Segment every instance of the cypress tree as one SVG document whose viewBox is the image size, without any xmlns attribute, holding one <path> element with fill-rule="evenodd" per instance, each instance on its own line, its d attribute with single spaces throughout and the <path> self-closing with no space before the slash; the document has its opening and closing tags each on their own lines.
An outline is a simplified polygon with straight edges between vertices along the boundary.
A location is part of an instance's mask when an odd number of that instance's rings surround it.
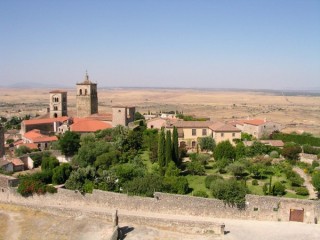
<svg viewBox="0 0 320 240">
<path fill-rule="evenodd" d="M 167 167 L 170 162 L 171 160 L 172 162 L 172 144 L 171 135 L 171 131 L 168 130 L 166 133 L 165 152 L 166 150 L 166 165 Z"/>
<path fill-rule="evenodd" d="M 178 132 L 176 127 L 173 128 L 173 132 L 172 149 L 172 160 L 177 164 L 175 165 L 179 165 L 179 154 L 178 137 Z"/>
<path fill-rule="evenodd" d="M 166 159 L 165 158 L 165 136 L 164 129 L 162 128 L 159 135 L 157 136 L 159 137 L 158 142 L 158 162 L 160 170 L 160 174 L 163 176 L 165 172 Z"/>
</svg>

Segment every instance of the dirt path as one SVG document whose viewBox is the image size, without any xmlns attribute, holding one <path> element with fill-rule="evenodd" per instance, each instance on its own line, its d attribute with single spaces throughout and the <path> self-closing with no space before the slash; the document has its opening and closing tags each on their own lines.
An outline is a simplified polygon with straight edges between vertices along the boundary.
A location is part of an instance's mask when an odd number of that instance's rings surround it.
<svg viewBox="0 0 320 240">
<path fill-rule="evenodd" d="M 309 199 L 317 199 L 317 195 L 312 184 L 311 183 L 311 177 L 304 172 L 301 168 L 295 166 L 293 169 L 293 170 L 301 176 L 305 181 L 305 183 L 304 183 L 309 192 Z"/>
</svg>

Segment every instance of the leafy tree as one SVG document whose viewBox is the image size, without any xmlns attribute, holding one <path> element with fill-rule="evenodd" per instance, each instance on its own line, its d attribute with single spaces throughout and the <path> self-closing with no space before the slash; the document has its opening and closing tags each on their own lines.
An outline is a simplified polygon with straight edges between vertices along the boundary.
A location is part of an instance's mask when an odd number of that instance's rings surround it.
<svg viewBox="0 0 320 240">
<path fill-rule="evenodd" d="M 192 161 L 187 164 L 187 168 L 188 172 L 192 175 L 204 175 L 205 173 L 205 169 L 203 165 L 198 161 Z"/>
<path fill-rule="evenodd" d="M 19 157 L 20 156 L 24 155 L 24 154 L 32 152 L 31 151 L 31 149 L 29 147 L 25 146 L 21 146 L 15 149 L 15 155 Z"/>
<path fill-rule="evenodd" d="M 201 151 L 213 151 L 215 147 L 216 144 L 215 143 L 214 139 L 211 137 L 202 137 L 201 139 L 200 137 L 198 141 L 201 149 Z"/>
<path fill-rule="evenodd" d="M 144 120 L 146 118 L 139 112 L 135 112 L 134 117 L 134 121 L 140 120 Z"/>
<path fill-rule="evenodd" d="M 156 162 L 158 159 L 158 130 L 156 129 L 145 129 L 143 133 L 143 142 L 144 148 L 148 150 L 149 152 L 149 158 L 152 163 Z"/>
<path fill-rule="evenodd" d="M 141 177 L 135 178 L 131 181 L 127 182 L 124 186 L 124 192 L 126 192 L 131 195 L 136 195 L 149 197 L 153 197 L 154 192 L 157 191 L 163 191 L 163 177 L 162 177 L 158 175 L 152 175 L 148 174 L 148 175 Z"/>
<path fill-rule="evenodd" d="M 112 147 L 111 149 L 110 147 L 109 152 L 104 153 L 96 157 L 96 160 L 94 161 L 94 165 L 98 170 L 99 171 L 107 170 L 113 165 L 114 165 L 119 162 L 119 152 L 115 150 Z"/>
<path fill-rule="evenodd" d="M 235 150 L 236 154 L 236 158 L 237 160 L 242 158 L 246 156 L 246 148 L 243 142 L 239 142 L 236 146 Z"/>
<path fill-rule="evenodd" d="M 47 151 L 43 151 L 45 152 L 34 152 L 30 154 L 30 158 L 34 161 L 34 167 L 36 168 L 40 166 L 41 166 L 42 160 L 44 158 L 51 156 L 51 153 Z"/>
<path fill-rule="evenodd" d="M 200 162 L 201 164 L 205 166 L 206 165 L 207 165 L 211 157 L 209 156 L 211 155 L 205 154 L 197 154 L 196 156 L 196 160 Z"/>
<path fill-rule="evenodd" d="M 195 191 L 193 194 L 193 196 L 199 197 L 208 198 L 209 196 L 206 192 L 202 190 L 197 190 L 199 191 Z"/>
<path fill-rule="evenodd" d="M 165 172 L 165 167 L 166 163 L 165 158 L 165 136 L 164 129 L 162 128 L 159 135 L 158 142 L 158 161 L 160 169 L 160 174 L 163 176 Z"/>
<path fill-rule="evenodd" d="M 286 193 L 285 189 L 286 190 L 285 186 L 281 183 L 279 182 L 275 182 L 273 186 L 272 187 L 272 194 L 275 196 L 282 196 Z"/>
<path fill-rule="evenodd" d="M 68 131 L 64 133 L 59 140 L 59 143 L 62 153 L 68 156 L 71 156 L 75 154 L 78 150 L 80 146 L 80 135 L 77 133 L 69 131 Z"/>
<path fill-rule="evenodd" d="M 173 133 L 172 150 L 172 160 L 177 164 L 175 165 L 180 165 L 179 156 L 179 151 L 178 136 L 178 132 L 176 127 L 173 128 Z"/>
<path fill-rule="evenodd" d="M 246 170 L 246 166 L 243 163 L 239 162 L 236 162 L 232 163 L 227 166 L 227 170 L 232 173 L 235 177 L 240 178 L 242 177 Z"/>
<path fill-rule="evenodd" d="M 165 174 L 166 178 L 168 176 L 179 176 L 180 174 L 180 169 L 178 168 L 177 167 L 173 161 L 170 161 L 167 167 Z"/>
<path fill-rule="evenodd" d="M 297 195 L 305 196 L 309 195 L 309 192 L 307 188 L 305 187 L 297 187 L 295 190 Z"/>
<path fill-rule="evenodd" d="M 41 164 L 41 169 L 44 170 L 52 170 L 56 167 L 59 166 L 59 162 L 57 158 L 53 156 L 47 156 L 49 157 L 44 157 Z"/>
<path fill-rule="evenodd" d="M 319 171 L 315 171 L 312 175 L 312 183 L 314 187 L 318 192 L 319 194 L 320 190 L 320 173 Z"/>
<path fill-rule="evenodd" d="M 119 191 L 118 180 L 115 173 L 116 172 L 103 170 L 99 175 L 97 178 L 96 176 L 95 187 L 98 189 L 106 191 Z"/>
<path fill-rule="evenodd" d="M 133 164 L 129 163 L 124 163 L 126 164 L 117 165 L 111 168 L 110 171 L 112 171 L 118 179 L 119 185 L 121 186 L 127 182 L 131 181 L 135 178 L 144 176 L 146 171 L 145 170 L 144 168 L 140 168 Z"/>
<path fill-rule="evenodd" d="M 301 153 L 301 151 L 302 151 L 300 146 L 291 146 L 285 145 L 282 150 L 282 155 L 286 158 L 290 160 L 298 160 L 299 158 L 299 153 Z"/>
<path fill-rule="evenodd" d="M 184 194 L 188 193 L 189 189 L 189 186 L 188 181 L 185 177 L 179 176 L 181 177 L 165 177 L 163 182 L 164 186 L 164 191 L 169 193 Z"/>
<path fill-rule="evenodd" d="M 72 171 L 68 179 L 65 183 L 65 187 L 68 189 L 81 191 L 79 192 L 83 193 L 87 193 L 86 192 L 91 190 L 90 186 L 91 184 L 87 181 L 94 181 L 94 179 L 96 175 L 95 169 L 92 167 L 89 166 L 85 168 L 79 168 L 75 171 Z"/>
<path fill-rule="evenodd" d="M 252 135 L 244 132 L 242 132 L 241 135 L 241 140 L 246 141 L 252 141 L 253 137 Z"/>
<path fill-rule="evenodd" d="M 167 131 L 166 132 L 165 149 L 165 151 L 166 157 L 165 155 L 166 161 L 166 166 L 168 166 L 168 165 L 172 160 L 172 144 L 171 137 L 171 133 L 169 130 Z"/>
<path fill-rule="evenodd" d="M 240 209 L 241 209 L 245 207 L 245 197 L 248 190 L 244 184 L 239 182 L 234 179 L 230 179 L 228 180 L 220 180 L 214 181 L 211 185 L 212 194 L 215 198 L 223 200 L 225 204 L 227 204 L 231 206 L 236 206 Z"/>
<path fill-rule="evenodd" d="M 53 169 L 53 173 L 52 180 L 54 184 L 63 184 L 68 179 L 70 175 L 72 170 L 71 165 L 67 163 L 64 163 L 59 166 Z"/>
<path fill-rule="evenodd" d="M 252 164 L 249 168 L 250 173 L 253 174 L 254 178 L 258 178 L 262 179 L 264 177 L 266 170 L 267 167 L 262 163 L 256 163 Z"/>
<path fill-rule="evenodd" d="M 219 160 L 225 158 L 229 160 L 231 160 L 235 159 L 235 150 L 231 143 L 227 140 L 219 143 L 216 147 L 213 153 L 215 160 Z"/>
<path fill-rule="evenodd" d="M 222 180 L 223 180 L 223 177 L 222 176 L 218 174 L 213 174 L 215 175 L 208 175 L 205 179 L 205 184 L 206 188 L 208 188 L 209 189 L 211 185 L 211 183 L 219 179 Z"/>
</svg>

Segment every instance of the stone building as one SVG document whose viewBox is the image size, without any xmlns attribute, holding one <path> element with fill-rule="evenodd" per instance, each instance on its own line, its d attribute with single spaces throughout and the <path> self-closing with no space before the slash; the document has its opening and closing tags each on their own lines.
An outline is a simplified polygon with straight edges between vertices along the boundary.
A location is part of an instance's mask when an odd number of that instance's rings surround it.
<svg viewBox="0 0 320 240">
<path fill-rule="evenodd" d="M 4 131 L 5 131 L 4 127 L 0 124 L 0 158 L 4 156 L 5 154 L 5 144 Z"/>
<path fill-rule="evenodd" d="M 78 83 L 77 82 L 76 105 L 77 113 L 77 117 L 87 117 L 93 114 L 99 113 L 98 112 L 98 105 L 97 88 L 97 84 L 90 81 L 89 78 L 88 74 L 86 73 L 84 82 Z"/>
<path fill-rule="evenodd" d="M 50 118 L 55 118 L 65 116 L 67 116 L 67 92 L 65 91 L 55 90 L 50 92 L 50 107 L 49 105 L 50 111 Z"/>
<path fill-rule="evenodd" d="M 134 121 L 135 109 L 135 107 L 119 106 L 112 106 L 112 125 L 115 126 L 120 125 L 124 126 L 128 126 L 129 123 Z"/>
</svg>

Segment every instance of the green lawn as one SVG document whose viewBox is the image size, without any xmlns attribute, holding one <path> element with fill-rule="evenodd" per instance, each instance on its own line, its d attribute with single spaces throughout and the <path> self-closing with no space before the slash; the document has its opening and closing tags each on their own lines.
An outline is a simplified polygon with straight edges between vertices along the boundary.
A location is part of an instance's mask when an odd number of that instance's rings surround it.
<svg viewBox="0 0 320 240">
<path fill-rule="evenodd" d="M 210 192 L 210 190 L 205 187 L 205 180 L 206 176 L 201 176 L 193 175 L 195 176 L 189 175 L 185 177 L 187 178 L 189 185 L 189 187 L 193 189 L 193 192 L 198 191 L 206 191 L 210 198 L 212 196 Z M 192 191 L 191 193 L 188 195 L 192 195 Z"/>
<path fill-rule="evenodd" d="M 148 172 L 151 173 L 152 171 L 152 164 L 149 157 L 149 153 L 148 151 L 144 151 L 140 156 L 141 156 L 143 162 L 146 167 Z"/>
</svg>

